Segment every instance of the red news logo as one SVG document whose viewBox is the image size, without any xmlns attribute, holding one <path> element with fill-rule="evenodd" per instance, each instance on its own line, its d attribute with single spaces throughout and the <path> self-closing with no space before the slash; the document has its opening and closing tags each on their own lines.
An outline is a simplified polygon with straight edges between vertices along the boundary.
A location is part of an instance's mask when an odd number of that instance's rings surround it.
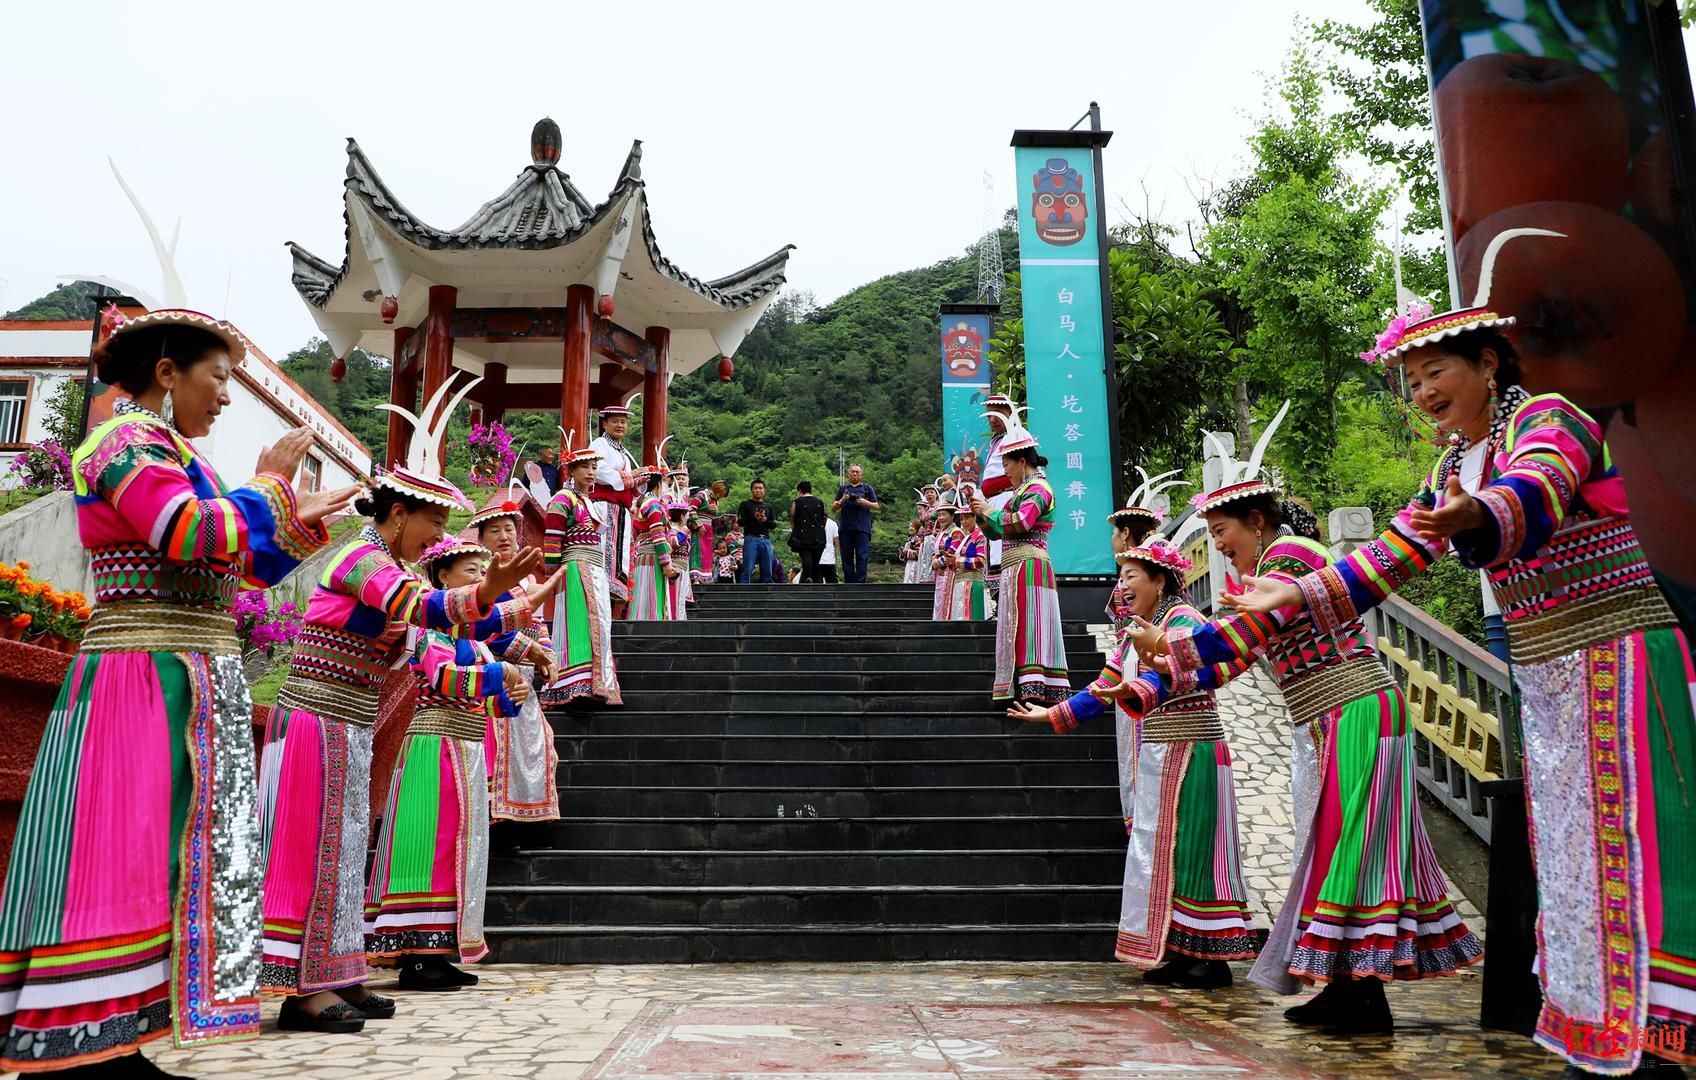
<svg viewBox="0 0 1696 1080">
<path fill-rule="evenodd" d="M 1629 1025 L 1610 1019 L 1603 1027 L 1566 1021 L 1560 1030 L 1559 1035 L 1569 1055 L 1582 1054 L 1599 1057 L 1615 1057 L 1632 1050 L 1659 1055 L 1682 1055 L 1686 1053 L 1686 1032 L 1682 1027 L 1667 1025 L 1644 1027 Z"/>
</svg>

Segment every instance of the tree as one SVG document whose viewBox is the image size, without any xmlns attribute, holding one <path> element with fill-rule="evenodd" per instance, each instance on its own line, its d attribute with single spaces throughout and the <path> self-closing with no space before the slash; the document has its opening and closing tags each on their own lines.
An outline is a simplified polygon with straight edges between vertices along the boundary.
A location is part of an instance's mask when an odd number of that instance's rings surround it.
<svg viewBox="0 0 1696 1080">
<path fill-rule="evenodd" d="M 107 293 L 107 289 L 95 282 L 77 281 L 56 288 L 49 293 L 3 316 L 8 319 L 35 320 L 87 320 L 91 323 L 99 308 L 98 298 Z"/>
<path fill-rule="evenodd" d="M 48 438 L 53 439 L 62 447 L 73 449 L 81 443 L 83 436 L 82 428 L 85 397 L 85 386 L 75 378 L 65 378 L 58 383 L 46 402 L 47 416 L 42 422 Z"/>
<path fill-rule="evenodd" d="M 1346 381 L 1361 377 L 1360 346 L 1391 301 L 1388 284 L 1375 273 L 1379 250 L 1373 234 L 1389 200 L 1385 189 L 1351 177 L 1344 162 L 1353 140 L 1342 118 L 1326 113 L 1324 85 L 1312 42 L 1298 36 L 1276 87 L 1274 105 L 1249 141 L 1255 159 L 1248 177 L 1227 189 L 1228 207 L 1203 233 L 1202 250 L 1223 274 L 1223 284 L 1253 316 L 1240 371 L 1266 395 L 1293 402 L 1281 441 L 1284 456 L 1316 480 L 1316 494 L 1327 498 L 1334 483 L 1326 465 L 1336 445 L 1339 392 Z"/>
<path fill-rule="evenodd" d="M 1366 0 L 1378 20 L 1366 26 L 1326 19 L 1315 27 L 1314 37 L 1344 54 L 1326 66 L 1329 82 L 1345 95 L 1351 106 L 1336 117 L 1350 137 L 1350 145 L 1374 164 L 1391 167 L 1410 196 L 1411 212 L 1402 226 L 1411 235 L 1442 233 L 1443 225 L 1436 165 L 1428 75 L 1418 0 Z M 1427 296 L 1447 295 L 1446 258 L 1442 243 L 1411 246 L 1403 255 L 1403 277 L 1413 292 Z"/>
</svg>

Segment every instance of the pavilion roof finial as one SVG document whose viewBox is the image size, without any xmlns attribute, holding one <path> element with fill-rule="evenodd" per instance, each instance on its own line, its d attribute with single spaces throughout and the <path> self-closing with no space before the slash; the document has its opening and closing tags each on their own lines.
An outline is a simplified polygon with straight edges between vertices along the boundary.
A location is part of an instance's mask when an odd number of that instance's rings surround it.
<svg viewBox="0 0 1696 1080">
<path fill-rule="evenodd" d="M 540 168 L 549 168 L 557 166 L 561 156 L 562 144 L 562 133 L 558 124 L 549 117 L 544 117 L 534 125 L 531 138 L 531 150 L 533 165 Z"/>
</svg>

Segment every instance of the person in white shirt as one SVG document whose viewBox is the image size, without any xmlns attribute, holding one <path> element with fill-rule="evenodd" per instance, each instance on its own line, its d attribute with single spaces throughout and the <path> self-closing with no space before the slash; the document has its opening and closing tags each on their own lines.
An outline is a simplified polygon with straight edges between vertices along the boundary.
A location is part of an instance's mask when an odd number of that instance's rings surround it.
<svg viewBox="0 0 1696 1080">
<path fill-rule="evenodd" d="M 835 519 L 827 516 L 825 520 L 825 545 L 819 560 L 819 567 L 825 583 L 836 584 L 838 580 L 836 571 L 837 551 L 840 542 L 838 524 Z"/>
<path fill-rule="evenodd" d="M 631 511 L 636 491 L 631 477 L 638 463 L 622 444 L 630 423 L 630 410 L 622 405 L 611 405 L 598 410 L 600 434 L 589 446 L 600 455 L 589 499 L 605 505 L 599 508 L 602 533 L 602 550 L 615 617 L 622 617 L 628 603 L 632 553 L 631 532 Z"/>
</svg>

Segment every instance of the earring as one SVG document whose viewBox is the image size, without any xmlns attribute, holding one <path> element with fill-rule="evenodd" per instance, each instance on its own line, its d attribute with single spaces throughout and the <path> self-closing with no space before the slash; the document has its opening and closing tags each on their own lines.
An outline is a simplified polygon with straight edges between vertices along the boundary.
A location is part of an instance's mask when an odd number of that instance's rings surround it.
<svg viewBox="0 0 1696 1080">
<path fill-rule="evenodd" d="M 1496 417 L 1499 406 L 1499 400 L 1497 392 L 1497 382 L 1492 375 L 1488 381 L 1490 414 L 1493 421 Z"/>
<path fill-rule="evenodd" d="M 167 389 L 164 396 L 161 412 L 161 417 L 170 428 L 175 429 L 174 405 L 173 394 L 171 390 Z"/>
</svg>

